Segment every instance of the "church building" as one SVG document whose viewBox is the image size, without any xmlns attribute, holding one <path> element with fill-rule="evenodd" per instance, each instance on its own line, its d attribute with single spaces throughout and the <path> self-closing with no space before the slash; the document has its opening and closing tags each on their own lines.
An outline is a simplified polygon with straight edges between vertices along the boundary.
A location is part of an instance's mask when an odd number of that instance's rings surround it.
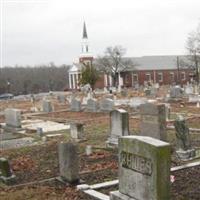
<svg viewBox="0 0 200 200">
<path fill-rule="evenodd" d="M 84 21 L 83 30 L 82 38 L 81 49 L 81 53 L 79 57 L 79 62 L 77 63 L 73 63 L 73 64 L 69 71 L 69 88 L 72 89 L 80 89 L 79 82 L 81 75 L 81 71 L 82 65 L 83 63 L 88 64 L 92 63 L 93 61 L 93 56 L 90 51 L 88 38 L 86 26 L 85 22 Z"/>
<path fill-rule="evenodd" d="M 171 84 L 174 83 L 183 85 L 190 81 L 194 75 L 193 71 L 185 68 L 180 68 L 177 63 L 177 58 L 184 59 L 185 56 L 179 56 L 173 55 L 171 56 L 166 55 L 162 56 L 150 56 L 134 57 L 128 58 L 133 60 L 133 63 L 137 63 L 137 65 L 130 69 L 122 72 L 118 72 L 118 77 L 117 82 L 118 88 L 123 86 L 128 87 L 135 87 L 135 85 L 143 85 L 148 82 L 157 83 L 161 85 Z M 81 76 L 81 70 L 83 63 L 88 64 L 92 63 L 95 60 L 90 50 L 88 36 L 85 22 L 84 21 L 83 28 L 81 47 L 81 52 L 79 56 L 79 62 L 73 64 L 69 70 L 69 89 L 72 90 L 80 89 L 79 81 Z M 95 88 L 112 87 L 114 83 L 112 77 L 108 74 L 102 74 L 99 79 L 96 83 Z"/>
</svg>

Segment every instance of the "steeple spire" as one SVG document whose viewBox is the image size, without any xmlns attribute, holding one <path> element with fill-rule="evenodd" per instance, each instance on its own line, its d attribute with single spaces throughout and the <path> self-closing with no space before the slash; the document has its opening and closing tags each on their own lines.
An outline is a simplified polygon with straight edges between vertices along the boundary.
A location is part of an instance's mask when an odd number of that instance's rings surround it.
<svg viewBox="0 0 200 200">
<path fill-rule="evenodd" d="M 84 21 L 83 30 L 83 39 L 87 39 L 88 38 L 87 34 L 86 25 Z"/>
</svg>

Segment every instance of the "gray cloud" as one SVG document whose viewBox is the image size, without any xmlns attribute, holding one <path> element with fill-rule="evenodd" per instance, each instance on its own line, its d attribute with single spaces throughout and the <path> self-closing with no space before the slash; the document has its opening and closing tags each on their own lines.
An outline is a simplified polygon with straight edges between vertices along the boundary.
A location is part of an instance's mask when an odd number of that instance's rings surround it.
<svg viewBox="0 0 200 200">
<path fill-rule="evenodd" d="M 79 57 L 83 20 L 86 21 L 91 48 L 94 56 L 101 54 L 107 46 L 120 44 L 127 48 L 127 55 L 130 56 L 183 54 L 185 51 L 184 47 L 187 34 L 196 28 L 199 21 L 199 16 L 200 0 L 169 0 L 165 1 L 155 0 L 117 0 L 103 0 L 99 1 L 95 0 L 75 0 L 71 1 L 61 0 L 49 0 L 43 3 L 26 1 L 28 3 L 18 3 L 10 2 L 5 0 L 3 4 L 3 65 L 28 64 L 30 65 L 53 62 L 57 64 L 70 64 Z"/>
</svg>

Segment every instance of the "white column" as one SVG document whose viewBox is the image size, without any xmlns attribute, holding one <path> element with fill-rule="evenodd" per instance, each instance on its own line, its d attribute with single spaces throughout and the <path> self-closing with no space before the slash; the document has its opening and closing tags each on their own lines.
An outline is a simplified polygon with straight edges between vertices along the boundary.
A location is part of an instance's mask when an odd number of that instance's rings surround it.
<svg viewBox="0 0 200 200">
<path fill-rule="evenodd" d="M 75 74 L 71 75 L 73 76 L 73 84 L 72 89 L 75 89 Z"/>
<path fill-rule="evenodd" d="M 109 77 L 110 87 L 114 86 L 112 84 L 112 78 L 110 74 Z"/>
<path fill-rule="evenodd" d="M 71 80 L 71 74 L 69 72 L 69 88 L 72 89 Z"/>
<path fill-rule="evenodd" d="M 78 72 L 77 71 L 76 78 L 76 84 L 78 90 L 79 88 L 79 84 L 78 86 L 79 80 Z"/>
<path fill-rule="evenodd" d="M 123 79 L 120 75 L 120 71 L 118 74 L 119 86 L 122 86 L 123 84 Z"/>
<path fill-rule="evenodd" d="M 107 82 L 107 76 L 108 75 L 104 74 L 104 87 L 107 87 L 108 83 Z"/>
<path fill-rule="evenodd" d="M 120 76 L 120 72 L 118 72 L 118 92 L 121 92 L 122 81 Z"/>
</svg>

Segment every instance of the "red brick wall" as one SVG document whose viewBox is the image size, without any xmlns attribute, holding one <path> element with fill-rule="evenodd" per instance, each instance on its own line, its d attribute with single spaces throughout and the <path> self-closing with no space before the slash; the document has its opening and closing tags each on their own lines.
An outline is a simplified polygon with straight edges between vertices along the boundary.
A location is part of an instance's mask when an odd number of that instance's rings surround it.
<svg viewBox="0 0 200 200">
<path fill-rule="evenodd" d="M 177 70 L 140 70 L 142 71 L 128 72 L 122 72 L 121 75 L 122 79 L 123 77 L 124 86 L 127 87 L 132 87 L 133 83 L 132 82 L 132 73 L 137 74 L 138 74 L 138 82 L 140 85 L 144 85 L 144 82 L 148 80 L 146 80 L 146 76 L 147 72 L 149 75 L 150 73 L 151 79 L 154 83 L 154 73 L 156 82 L 160 84 L 161 85 L 168 85 L 174 83 L 178 83 L 177 74 Z M 184 70 L 180 70 L 179 75 L 180 73 L 180 84 L 182 84 L 182 85 L 187 83 L 187 81 L 190 81 L 190 76 L 188 75 L 192 72 L 191 71 L 186 69 Z M 105 75 L 101 74 L 99 80 L 96 82 L 95 87 L 96 88 L 104 88 L 104 76 Z M 159 77 L 158 74 L 161 73 L 163 74 L 163 81 L 159 81 Z M 174 81 L 171 81 L 170 74 L 172 71 L 174 74 Z M 181 73 L 181 72 L 185 72 L 185 80 L 182 80 Z M 109 85 L 109 80 L 107 80 L 107 81 Z"/>
<path fill-rule="evenodd" d="M 133 72 L 134 74 L 138 74 L 138 83 L 141 85 L 143 85 L 146 80 L 147 82 L 147 79 L 146 74 L 150 74 L 151 79 L 154 83 L 154 75 L 155 77 L 155 81 L 161 85 L 164 85 L 171 84 L 174 82 L 178 83 L 178 79 L 177 74 L 178 74 L 177 70 L 140 70 L 142 71 L 137 71 Z M 185 84 L 190 80 L 190 76 L 188 75 L 192 72 L 190 70 L 184 69 L 185 70 L 180 70 L 179 75 L 180 73 L 180 84 Z M 124 86 L 129 87 L 131 87 L 133 83 L 132 84 L 132 72 L 125 72 L 121 74 L 123 75 L 122 76 L 124 81 Z M 159 81 L 159 73 L 162 73 L 163 80 L 161 81 Z M 173 73 L 174 75 L 174 81 L 171 80 L 171 76 L 170 73 Z M 185 72 L 185 80 L 182 79 L 182 72 Z"/>
</svg>

